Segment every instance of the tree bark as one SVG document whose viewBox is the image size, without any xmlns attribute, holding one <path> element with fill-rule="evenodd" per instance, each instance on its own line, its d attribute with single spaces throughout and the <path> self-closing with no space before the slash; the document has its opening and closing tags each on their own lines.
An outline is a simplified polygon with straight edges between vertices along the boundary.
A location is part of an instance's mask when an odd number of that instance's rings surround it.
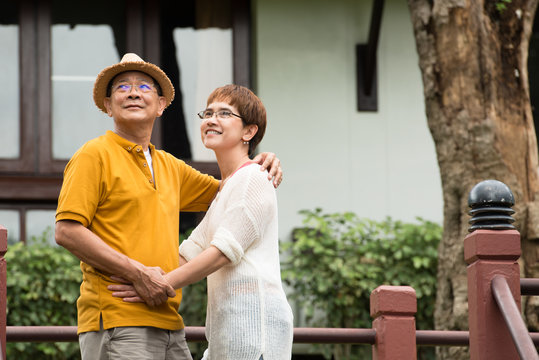
<svg viewBox="0 0 539 360">
<path fill-rule="evenodd" d="M 496 6 L 502 0 L 408 0 L 422 75 L 428 125 L 435 143 L 443 190 L 444 209 L 443 236 L 439 249 L 438 284 L 435 314 L 436 329 L 451 330 L 467 329 L 467 291 L 466 266 L 463 257 L 463 240 L 468 232 L 468 194 L 472 187 L 481 180 L 491 179 L 502 181 L 510 187 L 515 197 L 515 225 L 521 234 L 523 252 L 522 261 L 523 277 L 539 277 L 539 201 L 538 150 L 529 97 L 527 62 L 529 41 L 538 0 L 512 0 L 502 12 Z M 537 297 L 523 300 L 528 324 L 533 331 L 539 328 L 537 316 L 539 309 Z M 440 359 L 468 359 L 467 348 L 450 347 L 436 349 Z"/>
</svg>

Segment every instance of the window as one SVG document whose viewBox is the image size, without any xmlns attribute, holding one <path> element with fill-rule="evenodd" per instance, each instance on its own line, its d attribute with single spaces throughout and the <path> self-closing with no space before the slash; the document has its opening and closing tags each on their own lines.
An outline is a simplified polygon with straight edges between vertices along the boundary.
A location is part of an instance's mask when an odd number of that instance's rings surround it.
<svg viewBox="0 0 539 360">
<path fill-rule="evenodd" d="M 51 44 L 52 66 L 52 155 L 53 159 L 67 160 L 87 141 L 100 135 L 113 128 L 113 122 L 107 115 L 98 110 L 93 101 L 92 95 L 93 87 L 97 74 L 104 68 L 120 60 L 117 50 L 114 46 L 114 35 L 112 29 L 109 25 L 77 25 L 73 27 L 65 24 L 54 24 L 52 28 Z"/>
<path fill-rule="evenodd" d="M 194 114 L 205 105 L 205 98 L 214 87 L 231 82 L 249 86 L 250 66 L 250 0 L 214 1 L 210 0 L 162 1 L 143 0 L 135 2 L 99 0 L 78 3 L 75 8 L 69 0 L 34 1 L 21 0 L 0 3 L 0 64 L 5 71 L 0 72 L 0 79 L 4 85 L 0 91 L 0 140 L 3 145 L 0 149 L 0 224 L 7 227 L 9 241 L 26 240 L 40 235 L 49 227 L 54 228 L 54 214 L 65 165 L 74 152 L 86 141 L 102 134 L 113 126 L 112 120 L 93 105 L 92 89 L 95 78 L 100 70 L 118 61 L 125 52 L 135 52 L 148 61 L 158 64 L 169 75 L 176 89 L 176 99 L 155 126 L 152 141 L 156 146 L 192 163 L 199 171 L 219 175 L 213 156 L 204 155 L 199 148 L 198 124 L 193 122 Z M 216 51 L 226 55 L 217 62 L 200 62 Z M 187 223 L 182 216 L 182 226 Z"/>
<path fill-rule="evenodd" d="M 0 49 L 2 49 L 0 57 L 0 82 L 2 86 L 0 89 L 0 107 L 2 110 L 2 120 L 0 124 L 0 158 L 7 159 L 17 159 L 20 157 L 19 94 L 19 75 L 19 28 L 17 18 L 17 10 L 12 2 L 8 2 L 7 7 L 0 15 Z"/>
<path fill-rule="evenodd" d="M 205 108 L 207 97 L 216 87 L 232 83 L 232 31 L 228 29 L 204 29 L 196 30 L 192 28 L 176 28 L 173 33 L 177 51 L 176 54 L 182 75 L 180 85 L 183 96 L 183 105 L 186 121 L 187 134 L 190 141 L 192 158 L 193 161 L 216 161 L 213 151 L 206 149 L 200 140 L 200 120 L 195 114 Z"/>
</svg>

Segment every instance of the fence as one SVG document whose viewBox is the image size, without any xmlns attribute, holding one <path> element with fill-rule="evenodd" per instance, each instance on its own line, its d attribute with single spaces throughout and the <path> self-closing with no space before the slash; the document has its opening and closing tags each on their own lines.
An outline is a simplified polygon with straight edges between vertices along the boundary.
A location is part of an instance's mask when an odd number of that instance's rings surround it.
<svg viewBox="0 0 539 360">
<path fill-rule="evenodd" d="M 505 184 L 492 180 L 487 180 L 476 185 L 470 194 L 469 200 L 471 219 L 470 233 L 464 240 L 464 257 L 468 265 L 468 291 L 469 331 L 415 330 L 415 316 L 417 309 L 417 300 L 415 290 L 408 286 L 379 286 L 370 295 L 370 313 L 374 320 L 372 329 L 294 328 L 294 343 L 339 343 L 372 344 L 373 360 L 412 360 L 417 358 L 416 345 L 469 346 L 471 360 L 507 360 L 516 359 L 539 360 L 536 348 L 539 344 L 539 333 L 529 333 L 520 314 L 521 295 L 539 295 L 539 279 L 521 279 L 517 261 L 521 255 L 520 235 L 512 224 L 512 217 L 514 201 L 512 193 Z M 5 342 L 50 341 L 77 341 L 76 326 L 6 326 L 6 263 L 4 257 L 7 250 L 7 230 L 0 226 L 0 338 L 2 349 L 0 360 L 5 358 Z M 188 341 L 205 341 L 204 327 L 186 327 L 186 337 Z"/>
</svg>

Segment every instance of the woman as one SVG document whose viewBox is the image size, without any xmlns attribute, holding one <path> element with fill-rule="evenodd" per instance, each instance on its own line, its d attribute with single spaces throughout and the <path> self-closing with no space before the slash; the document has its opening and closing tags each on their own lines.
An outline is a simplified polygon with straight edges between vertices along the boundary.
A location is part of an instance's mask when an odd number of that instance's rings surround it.
<svg viewBox="0 0 539 360">
<path fill-rule="evenodd" d="M 221 188 L 202 221 L 187 239 L 180 246 L 180 267 L 165 275 L 165 279 L 176 289 L 208 277 L 208 304 L 206 322 L 206 335 L 209 345 L 204 355 L 204 359 L 258 360 L 291 359 L 293 327 L 293 316 L 281 284 L 279 259 L 277 205 L 275 190 L 266 173 L 259 170 L 260 166 L 250 161 L 250 156 L 264 135 L 266 124 L 266 111 L 260 99 L 247 88 L 236 85 L 228 85 L 216 89 L 209 96 L 206 109 L 198 114 L 201 119 L 201 138 L 205 146 L 215 152 L 221 174 Z M 132 291 L 113 293 L 127 301 L 141 301 Z"/>
</svg>

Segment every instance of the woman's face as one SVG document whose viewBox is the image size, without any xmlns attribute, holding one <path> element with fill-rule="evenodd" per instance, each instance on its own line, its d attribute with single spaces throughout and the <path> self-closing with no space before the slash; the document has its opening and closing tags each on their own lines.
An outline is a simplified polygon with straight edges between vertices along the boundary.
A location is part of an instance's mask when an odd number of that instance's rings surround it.
<svg viewBox="0 0 539 360">
<path fill-rule="evenodd" d="M 244 147 L 248 152 L 248 146 L 242 142 L 250 140 L 256 131 L 252 134 L 252 129 L 253 125 L 244 126 L 242 119 L 238 116 L 242 116 L 236 107 L 226 102 L 220 101 L 210 103 L 204 111 L 205 115 L 200 127 L 201 131 L 201 139 L 205 147 L 215 151 L 232 149 L 238 147 Z"/>
</svg>

